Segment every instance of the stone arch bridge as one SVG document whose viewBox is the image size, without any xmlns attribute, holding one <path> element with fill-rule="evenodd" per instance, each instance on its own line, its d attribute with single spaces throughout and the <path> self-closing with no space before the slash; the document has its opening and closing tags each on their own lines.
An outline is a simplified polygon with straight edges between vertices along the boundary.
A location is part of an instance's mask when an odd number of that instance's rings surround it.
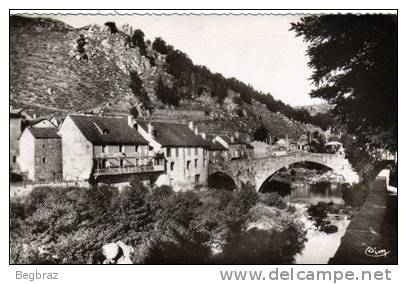
<svg viewBox="0 0 407 284">
<path fill-rule="evenodd" d="M 210 164 L 209 169 L 209 175 L 211 175 L 219 172 L 229 175 L 234 181 L 239 188 L 242 183 L 254 186 L 257 191 L 259 191 L 264 182 L 273 174 L 283 168 L 287 168 L 289 165 L 300 162 L 311 162 L 323 165 L 331 169 L 335 172 L 343 176 L 350 183 L 358 181 L 358 176 L 351 166 L 349 162 L 343 155 L 335 154 L 328 154 L 301 152 L 279 156 L 274 156 L 258 158 L 233 160 L 218 164 Z"/>
</svg>

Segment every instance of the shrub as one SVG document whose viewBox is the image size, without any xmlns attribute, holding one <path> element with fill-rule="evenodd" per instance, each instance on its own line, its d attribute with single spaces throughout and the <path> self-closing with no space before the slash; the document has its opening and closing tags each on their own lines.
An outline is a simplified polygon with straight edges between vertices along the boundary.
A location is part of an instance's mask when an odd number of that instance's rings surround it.
<svg viewBox="0 0 407 284">
<path fill-rule="evenodd" d="M 283 209 L 287 208 L 287 204 L 281 196 L 276 192 L 269 192 L 271 193 L 267 193 L 261 194 L 260 199 L 265 205 L 270 206 L 276 207 L 279 209 Z"/>
</svg>

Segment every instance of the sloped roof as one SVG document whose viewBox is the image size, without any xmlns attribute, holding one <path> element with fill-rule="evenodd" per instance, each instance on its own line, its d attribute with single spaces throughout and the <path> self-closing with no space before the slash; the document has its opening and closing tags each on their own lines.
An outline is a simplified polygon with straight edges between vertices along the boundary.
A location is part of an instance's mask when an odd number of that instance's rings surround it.
<svg viewBox="0 0 407 284">
<path fill-rule="evenodd" d="M 187 146 L 194 147 L 201 147 L 208 148 L 209 146 L 208 141 L 205 140 L 198 135 L 196 135 L 187 125 L 179 123 L 157 122 L 151 122 L 154 130 L 154 139 L 159 143 L 164 146 L 183 147 Z M 143 122 L 139 122 L 140 126 L 147 130 L 147 124 Z"/>
<path fill-rule="evenodd" d="M 148 141 L 144 139 L 136 129 L 129 126 L 126 117 L 107 117 L 83 115 L 70 115 L 70 117 L 86 138 L 89 141 L 94 144 L 130 144 L 147 145 Z"/>
<path fill-rule="evenodd" d="M 58 129 L 53 127 L 44 127 L 40 128 L 34 127 L 28 127 L 28 130 L 32 133 L 35 138 L 40 139 L 51 139 L 62 138 L 57 134 Z"/>
<path fill-rule="evenodd" d="M 245 142 L 244 142 L 241 140 L 237 138 L 234 138 L 234 142 L 231 141 L 231 137 L 230 137 L 226 135 L 219 135 L 219 137 L 221 137 L 227 144 L 232 145 L 249 145 Z"/>
<path fill-rule="evenodd" d="M 220 142 L 214 141 L 215 142 L 208 141 L 209 149 L 209 150 L 216 151 L 221 151 L 228 150 L 228 149 L 219 143 Z"/>
</svg>

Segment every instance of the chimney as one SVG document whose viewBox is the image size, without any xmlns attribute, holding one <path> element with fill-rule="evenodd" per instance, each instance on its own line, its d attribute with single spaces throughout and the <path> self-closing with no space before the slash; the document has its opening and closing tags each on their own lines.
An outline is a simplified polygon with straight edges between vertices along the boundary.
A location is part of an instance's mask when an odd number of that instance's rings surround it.
<svg viewBox="0 0 407 284">
<path fill-rule="evenodd" d="M 190 121 L 189 123 L 189 127 L 193 132 L 194 130 L 194 125 L 193 121 Z"/>
<path fill-rule="evenodd" d="M 127 117 L 128 125 L 132 128 L 136 128 L 137 130 L 137 122 L 132 115 L 128 115 Z"/>
<path fill-rule="evenodd" d="M 206 136 L 205 132 L 202 132 L 201 135 L 202 139 L 206 140 Z"/>
<path fill-rule="evenodd" d="M 154 137 L 154 130 L 152 125 L 150 121 L 147 125 L 147 129 L 148 133 L 151 137 Z"/>
<path fill-rule="evenodd" d="M 199 135 L 198 127 L 195 127 L 194 130 L 195 135 Z"/>
</svg>

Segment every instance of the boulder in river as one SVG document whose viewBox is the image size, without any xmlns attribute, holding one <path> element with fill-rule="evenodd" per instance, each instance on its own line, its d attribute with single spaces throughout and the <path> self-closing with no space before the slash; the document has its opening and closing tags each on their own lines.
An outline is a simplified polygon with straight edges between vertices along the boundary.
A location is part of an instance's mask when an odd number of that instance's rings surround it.
<svg viewBox="0 0 407 284">
<path fill-rule="evenodd" d="M 328 234 L 334 233 L 338 231 L 338 227 L 336 225 L 328 224 L 329 225 L 325 225 L 321 227 L 321 231 L 322 231 Z"/>
</svg>

